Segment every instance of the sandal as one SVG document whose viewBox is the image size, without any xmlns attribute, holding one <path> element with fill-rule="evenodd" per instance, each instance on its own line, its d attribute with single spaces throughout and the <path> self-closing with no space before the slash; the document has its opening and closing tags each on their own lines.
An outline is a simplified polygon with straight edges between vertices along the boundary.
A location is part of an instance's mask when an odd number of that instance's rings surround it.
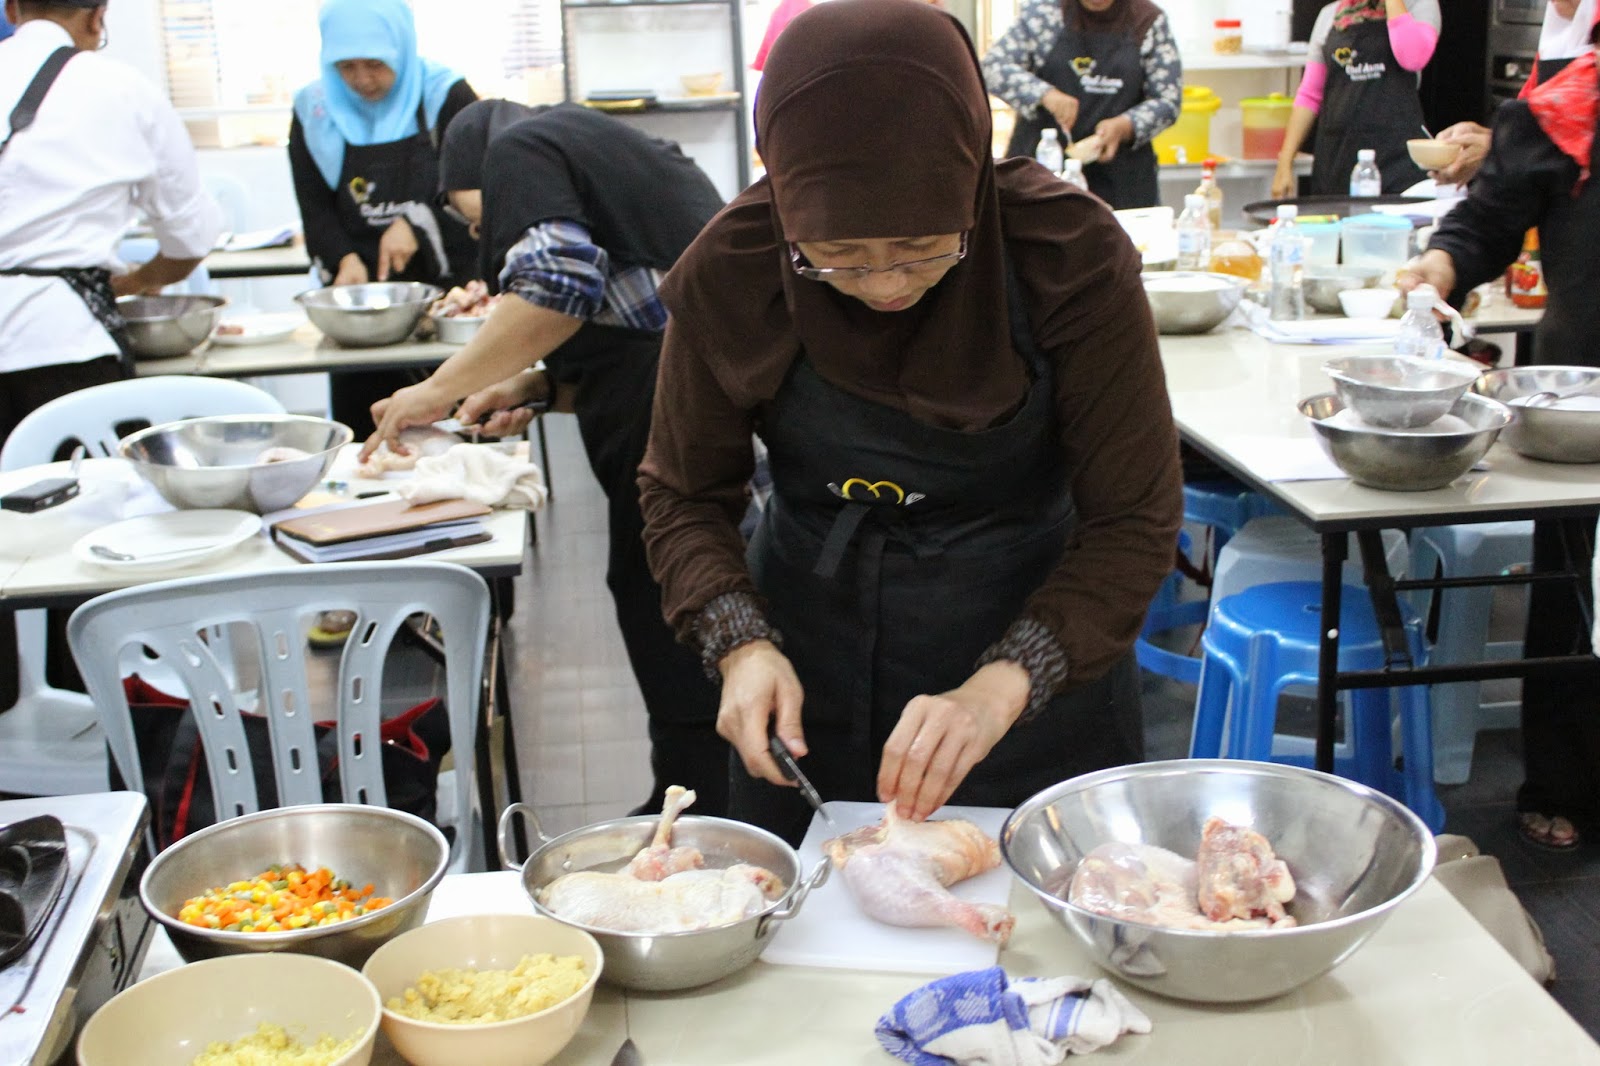
<svg viewBox="0 0 1600 1066">
<path fill-rule="evenodd" d="M 1519 812 L 1517 826 L 1521 838 L 1529 844 L 1547 850 L 1564 852 L 1574 850 L 1580 843 L 1579 833 L 1570 820 L 1561 815 L 1547 816 L 1538 812 Z"/>
</svg>

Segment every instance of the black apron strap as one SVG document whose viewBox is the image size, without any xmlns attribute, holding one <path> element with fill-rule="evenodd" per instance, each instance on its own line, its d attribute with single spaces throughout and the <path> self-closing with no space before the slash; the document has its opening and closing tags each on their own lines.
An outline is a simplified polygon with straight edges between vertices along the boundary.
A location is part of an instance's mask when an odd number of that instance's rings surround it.
<svg viewBox="0 0 1600 1066">
<path fill-rule="evenodd" d="M 420 98 L 415 115 L 418 133 L 427 137 L 436 159 L 440 148 L 438 131 L 430 127 L 427 122 L 424 104 Z"/>
<path fill-rule="evenodd" d="M 39 107 L 63 68 L 77 53 L 77 48 L 64 45 L 49 56 L 24 91 L 19 101 L 9 116 L 10 130 L 4 141 L 0 141 L 0 156 L 4 153 L 12 138 L 19 132 L 31 126 L 36 116 Z"/>
<path fill-rule="evenodd" d="M 134 375 L 134 355 L 127 336 L 126 321 L 117 307 L 117 298 L 112 288 L 110 270 L 97 267 L 33 268 L 26 267 L 0 268 L 0 276 L 17 276 L 57 278 L 65 282 L 82 301 L 95 319 L 116 342 L 125 377 Z"/>
</svg>

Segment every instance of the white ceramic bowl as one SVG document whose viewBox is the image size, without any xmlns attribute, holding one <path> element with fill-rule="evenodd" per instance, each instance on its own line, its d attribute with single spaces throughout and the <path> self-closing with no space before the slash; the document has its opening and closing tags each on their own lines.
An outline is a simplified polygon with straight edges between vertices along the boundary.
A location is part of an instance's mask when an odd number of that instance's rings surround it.
<svg viewBox="0 0 1600 1066">
<path fill-rule="evenodd" d="M 398 1052 L 415 1066 L 540 1066 L 559 1054 L 577 1033 L 589 1009 L 604 962 L 599 943 L 586 931 L 549 918 L 522 913 L 457 917 L 424 925 L 383 944 L 366 962 L 362 971 L 380 995 L 384 1030 Z M 446 1024 L 416 1020 L 391 1010 L 385 1005 L 415 984 L 421 973 L 448 968 L 509 971 L 525 956 L 543 953 L 582 957 L 589 978 L 575 995 L 547 1009 L 507 1021 L 482 1024 Z"/>
<path fill-rule="evenodd" d="M 1437 139 L 1411 139 L 1406 142 L 1409 155 L 1416 165 L 1425 170 L 1437 170 L 1452 164 L 1460 154 L 1463 146 L 1458 143 L 1442 141 Z"/>
<path fill-rule="evenodd" d="M 1360 288 L 1340 291 L 1338 295 L 1339 302 L 1346 316 L 1357 319 L 1383 319 L 1391 316 L 1400 297 L 1399 291 L 1394 288 Z"/>
<path fill-rule="evenodd" d="M 310 955 L 274 953 L 229 956 L 191 963 L 134 984 L 104 1004 L 85 1024 L 76 1050 L 78 1066 L 187 1066 L 213 1042 L 234 1042 L 254 1034 L 262 1022 L 282 1026 L 295 1039 L 308 1045 L 325 1035 L 341 1041 L 355 1037 L 353 1049 L 335 1059 L 331 1066 L 366 1066 L 371 1060 L 380 1017 L 379 993 L 363 975 L 340 963 Z"/>
</svg>

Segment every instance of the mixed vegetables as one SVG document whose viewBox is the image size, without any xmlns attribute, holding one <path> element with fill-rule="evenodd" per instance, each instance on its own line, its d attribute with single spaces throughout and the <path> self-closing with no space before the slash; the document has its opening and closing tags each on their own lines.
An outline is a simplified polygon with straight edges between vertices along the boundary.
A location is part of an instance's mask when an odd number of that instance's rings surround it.
<svg viewBox="0 0 1600 1066">
<path fill-rule="evenodd" d="M 393 902 L 392 898 L 375 896 L 373 883 L 358 888 L 335 876 L 326 866 L 309 872 L 300 864 L 273 865 L 254 877 L 215 888 L 187 900 L 177 914 L 178 920 L 197 927 L 234 932 L 280 932 L 335 924 L 375 911 Z"/>
</svg>

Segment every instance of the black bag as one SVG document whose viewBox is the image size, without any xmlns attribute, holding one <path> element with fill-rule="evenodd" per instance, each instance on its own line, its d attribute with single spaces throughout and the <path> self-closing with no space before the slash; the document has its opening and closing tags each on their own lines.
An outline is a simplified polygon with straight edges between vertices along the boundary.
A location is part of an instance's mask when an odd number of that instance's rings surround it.
<svg viewBox="0 0 1600 1066">
<path fill-rule="evenodd" d="M 218 820 L 203 745 L 188 702 L 158 690 L 136 675 L 123 679 L 144 778 L 143 791 L 151 806 L 153 827 L 160 849 Z M 435 822 L 437 781 L 441 759 L 450 746 L 448 717 L 442 700 L 434 697 L 383 723 L 380 731 L 382 767 L 388 806 Z M 268 722 L 265 716 L 245 713 L 241 717 L 262 810 L 279 806 Z M 343 798 L 338 773 L 336 726 L 331 722 L 314 723 L 325 801 L 341 802 Z M 113 758 L 110 773 L 113 791 L 127 787 Z"/>
</svg>

